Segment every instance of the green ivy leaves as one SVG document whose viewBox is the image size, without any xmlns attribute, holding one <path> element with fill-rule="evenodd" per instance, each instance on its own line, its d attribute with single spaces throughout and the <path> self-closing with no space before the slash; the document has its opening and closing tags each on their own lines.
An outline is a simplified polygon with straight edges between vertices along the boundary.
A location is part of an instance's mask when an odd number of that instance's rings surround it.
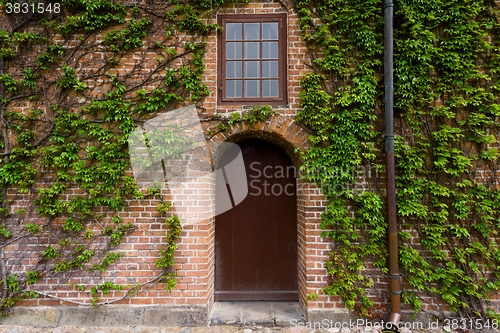
<svg viewBox="0 0 500 333">
<path fill-rule="evenodd" d="M 422 305 L 421 296 L 426 295 L 439 298 L 462 316 L 498 316 L 482 302 L 499 290 L 498 258 L 490 254 L 500 252 L 496 239 L 499 233 L 498 184 L 498 140 L 500 136 L 498 124 L 499 52 L 496 47 L 499 32 L 498 11 L 494 4 L 475 1 L 451 1 L 434 0 L 426 2 L 398 1 L 395 7 L 395 55 L 394 59 L 396 124 L 397 208 L 400 231 L 400 263 L 408 288 L 402 297 L 419 312 Z M 341 296 L 348 307 L 364 315 L 372 305 L 365 299 L 366 278 L 363 273 L 369 260 L 385 272 L 386 256 L 384 209 L 381 198 L 384 194 L 377 182 L 364 178 L 362 190 L 352 191 L 349 185 L 355 181 L 354 169 L 382 161 L 381 136 L 375 131 L 382 128 L 378 110 L 382 107 L 382 9 L 379 1 L 331 1 L 299 1 L 297 6 L 303 35 L 315 65 L 315 73 L 303 76 L 301 97 L 303 106 L 296 118 L 315 132 L 310 138 L 313 147 L 302 153 L 304 173 L 322 187 L 330 202 L 322 217 L 325 233 L 336 245 L 327 263 L 327 270 L 332 282 L 324 291 L 328 294 Z"/>
<path fill-rule="evenodd" d="M 323 236 L 330 238 L 335 244 L 335 248 L 326 264 L 331 283 L 322 291 L 329 295 L 339 295 L 348 308 L 363 316 L 374 315 L 374 303 L 364 290 L 373 286 L 373 278 L 364 275 L 366 257 L 372 258 L 375 266 L 386 270 L 386 250 L 380 243 L 385 244 L 387 226 L 383 217 L 383 203 L 380 196 L 371 189 L 363 190 L 357 188 L 358 177 L 371 178 L 358 167 L 371 165 L 378 154 L 378 147 L 372 143 L 378 135 L 372 122 L 378 118 L 374 109 L 377 99 L 382 49 L 379 18 L 380 10 L 378 2 L 326 1 L 302 1 L 297 5 L 304 39 L 307 43 L 315 65 L 315 72 L 306 74 L 301 81 L 301 108 L 296 119 L 315 132 L 310 137 L 312 147 L 300 154 L 304 162 L 301 169 L 306 178 L 319 184 L 330 202 L 322 216 Z M 373 177 L 379 168 L 375 163 Z M 353 216 L 348 206 L 355 210 Z"/>
<path fill-rule="evenodd" d="M 0 311 L 5 311 L 19 300 L 35 296 L 58 297 L 53 295 L 27 290 L 27 286 L 41 279 L 56 277 L 63 279 L 75 276 L 100 275 L 123 256 L 118 247 L 134 228 L 132 221 L 124 221 L 118 216 L 127 210 L 128 201 L 157 193 L 142 194 L 129 172 L 128 137 L 138 125 L 158 114 L 177 107 L 186 101 L 196 102 L 210 93 L 202 80 L 206 36 L 218 26 L 206 23 L 202 16 L 210 14 L 213 5 L 220 6 L 225 1 L 188 3 L 173 3 L 168 11 L 141 6 L 129 7 L 115 1 L 101 0 L 62 0 L 60 15 L 38 14 L 12 31 L 0 30 L 0 114 L 2 130 L 0 135 L 0 185 L 3 191 L 0 200 L 0 247 L 14 243 L 22 248 L 31 242 L 44 245 L 33 251 L 40 258 L 26 274 L 4 274 L 0 279 L 4 287 L 12 286 L 0 303 Z M 155 283 L 164 283 L 166 289 L 175 288 L 174 253 L 181 228 L 179 218 L 166 213 L 169 205 L 160 200 L 159 213 L 165 217 L 169 231 L 157 264 L 161 275 L 146 283 L 128 288 L 104 280 L 91 286 L 77 285 L 79 291 L 88 291 L 92 305 L 108 304 L 99 300 L 111 291 L 125 288 L 124 297 Z M 22 207 L 13 211 L 9 204 Z M 253 118 L 261 117 L 256 111 Z M 185 35 L 180 39 L 179 30 Z"/>
<path fill-rule="evenodd" d="M 113 30 L 107 33 L 104 39 L 104 44 L 108 44 L 111 50 L 115 51 L 126 50 L 126 51 L 142 46 L 142 38 L 146 37 L 147 29 L 151 24 L 151 21 L 145 18 L 140 19 L 142 20 L 132 20 L 127 23 L 127 28 L 118 30 Z"/>
<path fill-rule="evenodd" d="M 113 24 L 119 23 L 123 23 L 127 12 L 125 7 L 118 2 L 103 0 L 63 0 L 62 2 L 73 15 L 67 15 L 66 22 L 60 23 L 56 20 L 51 21 L 50 25 L 54 30 L 64 34 L 68 34 L 75 30 L 83 30 L 88 32 L 92 32 L 106 27 Z"/>
</svg>

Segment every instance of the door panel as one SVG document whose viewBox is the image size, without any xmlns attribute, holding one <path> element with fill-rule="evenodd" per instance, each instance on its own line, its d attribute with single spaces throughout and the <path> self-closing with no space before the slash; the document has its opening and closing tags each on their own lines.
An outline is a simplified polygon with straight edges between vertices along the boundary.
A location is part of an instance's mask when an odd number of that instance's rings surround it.
<svg viewBox="0 0 500 333">
<path fill-rule="evenodd" d="M 297 300 L 297 235 L 296 212 L 296 184 L 293 164 L 288 156 L 277 146 L 262 140 L 247 140 L 239 143 L 246 168 L 249 195 L 240 204 L 216 217 L 215 236 L 216 245 L 215 250 L 216 263 L 215 272 L 215 297 L 216 301 L 229 300 Z"/>
</svg>

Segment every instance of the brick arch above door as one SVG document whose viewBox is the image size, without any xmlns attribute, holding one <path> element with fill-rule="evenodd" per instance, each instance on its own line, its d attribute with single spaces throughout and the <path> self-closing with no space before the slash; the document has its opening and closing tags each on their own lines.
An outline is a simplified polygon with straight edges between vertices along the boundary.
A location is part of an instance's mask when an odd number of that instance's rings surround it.
<svg viewBox="0 0 500 333">
<path fill-rule="evenodd" d="M 210 146 L 213 153 L 216 150 L 218 145 L 223 142 L 230 142 L 235 143 L 247 139 L 261 139 L 273 143 L 283 149 L 293 162 L 294 166 L 298 168 L 301 164 L 300 157 L 295 151 L 296 148 L 305 149 L 310 148 L 309 133 L 302 126 L 295 121 L 294 117 L 278 114 L 267 120 L 259 122 L 255 124 L 249 124 L 245 122 L 235 124 L 226 131 L 217 134 L 210 140 Z"/>
</svg>

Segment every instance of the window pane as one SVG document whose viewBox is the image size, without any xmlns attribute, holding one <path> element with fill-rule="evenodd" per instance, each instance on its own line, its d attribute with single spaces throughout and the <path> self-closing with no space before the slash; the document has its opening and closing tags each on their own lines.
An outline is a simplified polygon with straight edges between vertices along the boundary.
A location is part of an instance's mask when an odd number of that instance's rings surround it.
<svg viewBox="0 0 500 333">
<path fill-rule="evenodd" d="M 259 78 L 260 76 L 260 65 L 259 61 L 246 61 L 245 64 L 245 78 Z"/>
<path fill-rule="evenodd" d="M 242 57 L 242 43 L 240 42 L 227 42 L 226 45 L 226 59 L 241 59 Z"/>
<path fill-rule="evenodd" d="M 278 61 L 276 60 L 274 61 L 263 61 L 262 66 L 262 77 L 265 78 L 277 78 L 278 76 Z"/>
<path fill-rule="evenodd" d="M 245 42 L 245 59 L 259 59 L 260 57 L 260 43 L 258 42 Z"/>
<path fill-rule="evenodd" d="M 248 16 L 223 14 L 219 16 L 217 21 L 223 26 L 222 38 L 218 38 L 217 47 L 222 58 L 218 60 L 219 72 L 217 85 L 221 88 L 217 98 L 217 103 L 224 104 L 250 104 L 256 102 L 269 102 L 273 104 L 286 103 L 287 90 L 286 69 L 287 64 L 286 57 L 287 48 L 286 39 L 286 22 L 284 14 L 279 13 L 275 15 L 263 15 L 252 17 Z"/>
<path fill-rule="evenodd" d="M 242 62 L 240 61 L 227 61 L 226 64 L 226 78 L 242 78 Z"/>
<path fill-rule="evenodd" d="M 245 97 L 259 97 L 260 85 L 260 81 L 258 80 L 245 80 Z"/>
<path fill-rule="evenodd" d="M 240 80 L 227 80 L 226 83 L 226 97 L 229 98 L 233 98 L 242 97 L 242 81 Z"/>
<path fill-rule="evenodd" d="M 279 87 L 278 80 L 264 80 L 262 84 L 263 85 L 262 94 L 263 97 L 279 97 Z"/>
<path fill-rule="evenodd" d="M 260 23 L 245 23 L 244 26 L 244 39 L 247 40 L 260 40 Z"/>
<path fill-rule="evenodd" d="M 278 58 L 278 42 L 263 42 L 262 45 L 262 58 Z"/>
<path fill-rule="evenodd" d="M 242 23 L 227 23 L 226 26 L 226 40 L 242 40 Z"/>
<path fill-rule="evenodd" d="M 262 39 L 267 40 L 277 40 L 278 38 L 278 22 L 267 22 L 262 24 Z"/>
</svg>

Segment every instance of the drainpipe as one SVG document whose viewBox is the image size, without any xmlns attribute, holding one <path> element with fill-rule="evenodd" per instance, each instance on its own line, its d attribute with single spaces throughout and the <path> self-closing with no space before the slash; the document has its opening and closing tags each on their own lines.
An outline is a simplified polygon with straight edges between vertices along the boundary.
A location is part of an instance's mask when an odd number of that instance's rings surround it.
<svg viewBox="0 0 500 333">
<path fill-rule="evenodd" d="M 396 328 L 401 318 L 401 308 L 400 297 L 401 293 L 399 267 L 398 260 L 398 230 L 396 218 L 395 170 L 394 153 L 394 118 L 393 114 L 394 102 L 393 59 L 393 17 L 394 5 L 393 0 L 384 0 L 384 66 L 385 100 L 385 132 L 386 172 L 387 217 L 389 226 L 388 233 L 389 271 L 389 285 L 391 305 L 391 312 L 389 318 L 389 325 L 394 329 L 385 332 L 397 332 Z"/>
</svg>

